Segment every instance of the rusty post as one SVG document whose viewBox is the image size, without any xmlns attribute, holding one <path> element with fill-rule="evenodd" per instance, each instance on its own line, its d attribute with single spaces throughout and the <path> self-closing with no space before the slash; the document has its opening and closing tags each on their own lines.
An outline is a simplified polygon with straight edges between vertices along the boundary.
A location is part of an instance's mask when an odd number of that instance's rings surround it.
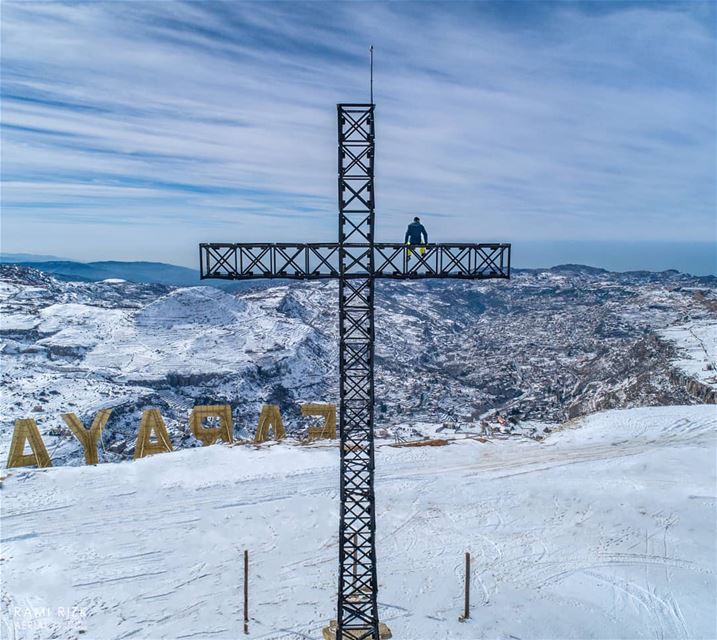
<svg viewBox="0 0 717 640">
<path fill-rule="evenodd" d="M 249 553 L 247 549 L 244 552 L 244 633 L 248 635 L 249 631 L 248 630 L 249 617 L 248 612 L 248 563 Z"/>
<path fill-rule="evenodd" d="M 470 618 L 470 553 L 466 551 L 465 556 L 465 575 L 464 606 L 464 610 L 463 619 L 466 620 Z"/>
</svg>

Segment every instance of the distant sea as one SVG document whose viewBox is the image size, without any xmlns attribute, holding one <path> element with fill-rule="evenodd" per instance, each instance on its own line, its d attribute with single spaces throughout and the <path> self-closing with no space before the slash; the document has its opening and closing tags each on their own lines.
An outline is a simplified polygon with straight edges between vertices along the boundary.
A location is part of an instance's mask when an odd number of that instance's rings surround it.
<svg viewBox="0 0 717 640">
<path fill-rule="evenodd" d="M 512 265 L 516 268 L 533 268 L 548 267 L 566 263 L 579 264 L 603 268 L 612 271 L 633 271 L 637 270 L 658 271 L 673 269 L 694 275 L 717 275 L 717 243 L 709 242 L 645 242 L 569 241 L 544 242 L 540 241 L 513 241 L 512 246 Z"/>
<path fill-rule="evenodd" d="M 671 269 L 694 275 L 717 275 L 717 242 L 666 242 L 548 241 L 512 240 L 512 267 L 517 268 L 547 268 L 563 264 L 581 264 L 605 269 L 611 271 L 662 271 Z M 168 269 L 176 271 L 182 267 L 161 263 L 121 262 L 105 262 L 88 264 L 96 267 L 117 269 L 128 268 L 136 270 L 132 276 L 117 273 L 112 277 L 122 277 L 140 281 L 164 281 L 155 278 Z M 73 265 L 74 259 L 26 253 L 0 253 L 0 262 L 27 262 L 38 263 L 51 261 Z M 193 284 L 198 277 L 195 264 L 185 265 L 193 272 L 177 284 Z"/>
</svg>

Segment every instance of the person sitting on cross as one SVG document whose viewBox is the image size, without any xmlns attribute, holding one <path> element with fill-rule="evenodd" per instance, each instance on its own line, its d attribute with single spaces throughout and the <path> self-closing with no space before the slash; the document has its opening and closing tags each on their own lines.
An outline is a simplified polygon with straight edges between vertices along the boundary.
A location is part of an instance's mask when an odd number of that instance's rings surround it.
<svg viewBox="0 0 717 640">
<path fill-rule="evenodd" d="M 405 235 L 405 244 L 409 246 L 414 245 L 422 245 L 427 244 L 428 240 L 427 232 L 424 226 L 420 223 L 420 218 L 416 216 L 411 224 L 409 224 Z M 420 246 L 419 252 L 421 256 L 425 254 L 425 246 Z M 408 252 L 408 256 L 411 257 L 411 250 L 409 247 Z"/>
</svg>

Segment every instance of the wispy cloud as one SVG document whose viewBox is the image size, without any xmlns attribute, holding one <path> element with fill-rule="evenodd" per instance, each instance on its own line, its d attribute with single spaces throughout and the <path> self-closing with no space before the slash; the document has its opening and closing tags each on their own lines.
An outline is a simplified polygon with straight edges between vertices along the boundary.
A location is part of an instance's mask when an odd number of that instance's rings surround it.
<svg viewBox="0 0 717 640">
<path fill-rule="evenodd" d="M 713 4 L 432 3 L 224 3 L 168 2 L 44 3 L 3 3 L 2 249 L 60 253 L 79 258 L 155 258 L 192 264 L 197 242 L 211 240 L 334 240 L 336 231 L 335 102 L 367 100 L 367 47 L 376 46 L 377 184 L 379 239 L 401 238 L 406 219 L 419 212 L 429 221 L 432 239 L 604 239 L 709 240 L 715 235 L 715 52 Z"/>
</svg>

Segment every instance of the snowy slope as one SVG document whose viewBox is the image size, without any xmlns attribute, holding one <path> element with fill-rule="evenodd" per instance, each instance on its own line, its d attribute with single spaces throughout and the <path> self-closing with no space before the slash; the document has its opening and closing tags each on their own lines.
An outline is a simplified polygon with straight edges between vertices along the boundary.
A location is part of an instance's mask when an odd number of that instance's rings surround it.
<svg viewBox="0 0 717 640">
<path fill-rule="evenodd" d="M 380 612 L 398 639 L 413 640 L 444 638 L 715 638 L 715 620 L 715 407 L 678 406 L 597 413 L 539 442 L 529 440 L 488 443 L 466 438 L 441 448 L 396 448 L 380 445 L 377 455 L 377 499 Z M 164 454 L 136 462 L 39 470 L 13 470 L 4 484 L 2 507 L 2 638 L 90 638 L 94 640 L 134 638 L 241 638 L 241 551 L 251 550 L 250 638 L 319 638 L 322 625 L 335 614 L 338 500 L 338 450 L 330 445 L 306 447 L 285 443 L 261 448 L 216 446 Z M 473 619 L 461 624 L 463 551 L 473 553 Z"/>
<path fill-rule="evenodd" d="M 686 323 L 674 325 L 661 331 L 661 335 L 672 342 L 678 347 L 679 355 L 676 359 L 676 364 L 690 376 L 709 386 L 717 391 L 717 322 L 713 320 L 701 319 Z"/>
<path fill-rule="evenodd" d="M 334 342 L 308 324 L 299 314 L 285 314 L 281 309 L 289 294 L 286 286 L 239 297 L 211 287 L 169 289 L 121 282 L 89 283 L 62 283 L 48 277 L 37 283 L 0 282 L 0 347 L 3 357 L 0 439 L 0 457 L 6 458 L 14 418 L 35 417 L 56 462 L 82 463 L 81 451 L 61 420 L 61 414 L 72 410 L 87 422 L 99 408 L 114 408 L 103 439 L 105 461 L 131 455 L 141 412 L 148 407 L 160 407 L 178 448 L 197 444 L 188 431 L 187 417 L 196 403 L 232 403 L 237 421 L 244 416 L 253 429 L 261 402 L 280 401 L 289 387 L 303 400 L 326 400 L 326 376 L 337 360 Z M 299 411 L 294 398 L 282 406 L 286 419 Z M 245 425 L 239 424 L 238 435 L 246 434 Z"/>
</svg>

